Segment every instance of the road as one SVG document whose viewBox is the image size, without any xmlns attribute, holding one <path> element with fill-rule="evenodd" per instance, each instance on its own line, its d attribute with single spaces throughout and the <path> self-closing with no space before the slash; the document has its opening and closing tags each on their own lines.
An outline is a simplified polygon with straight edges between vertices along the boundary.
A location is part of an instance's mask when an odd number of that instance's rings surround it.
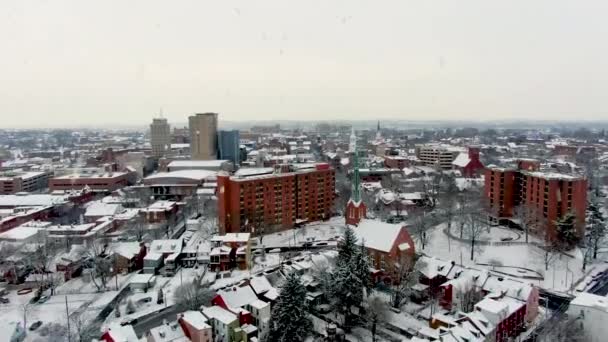
<svg viewBox="0 0 608 342">
<path fill-rule="evenodd" d="M 169 306 L 161 312 L 149 315 L 142 319 L 138 319 L 137 323 L 133 324 L 134 331 L 138 337 L 142 337 L 144 333 L 155 327 L 160 326 L 165 319 L 169 322 L 176 321 L 176 314 L 184 310 L 178 310 L 177 306 Z"/>
</svg>

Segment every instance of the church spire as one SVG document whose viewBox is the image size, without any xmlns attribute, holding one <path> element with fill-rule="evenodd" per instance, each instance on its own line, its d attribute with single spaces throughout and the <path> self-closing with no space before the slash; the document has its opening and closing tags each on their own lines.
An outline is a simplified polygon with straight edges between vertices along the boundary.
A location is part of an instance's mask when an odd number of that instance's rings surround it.
<svg viewBox="0 0 608 342">
<path fill-rule="evenodd" d="M 358 150 L 355 142 L 355 146 L 353 160 L 353 165 L 354 169 L 353 172 L 352 193 L 351 198 L 355 203 L 359 203 L 361 201 L 360 186 L 359 166 L 358 155 Z"/>
</svg>

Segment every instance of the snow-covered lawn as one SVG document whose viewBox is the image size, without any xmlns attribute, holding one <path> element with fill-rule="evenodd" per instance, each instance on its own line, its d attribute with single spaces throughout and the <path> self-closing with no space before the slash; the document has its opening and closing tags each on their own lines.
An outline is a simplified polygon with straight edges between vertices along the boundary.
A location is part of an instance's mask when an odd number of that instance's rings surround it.
<svg viewBox="0 0 608 342">
<path fill-rule="evenodd" d="M 418 245 L 418 251 L 428 255 L 447 260 L 452 260 L 459 264 L 481 268 L 492 269 L 492 266 L 482 266 L 477 263 L 499 264 L 505 266 L 511 266 L 527 268 L 539 272 L 545 279 L 541 281 L 530 281 L 544 288 L 559 291 L 566 292 L 584 276 L 582 269 L 582 253 L 577 249 L 569 252 L 574 258 L 564 255 L 556 256 L 545 271 L 544 254 L 540 248 L 530 245 L 490 246 L 477 246 L 474 255 L 474 259 L 470 261 L 470 244 L 449 239 L 443 231 L 445 223 L 433 228 L 429 235 L 429 242 L 423 251 Z M 594 268 L 606 268 L 606 264 L 599 260 L 595 263 L 587 266 L 587 273 Z M 504 231 L 500 229 L 494 234 L 503 235 Z M 508 272 L 514 276 L 517 272 Z M 455 227 L 452 232 L 457 235 Z M 492 236 L 492 231 L 486 235 Z"/>
<path fill-rule="evenodd" d="M 343 234 L 344 226 L 344 217 L 334 217 L 327 221 L 310 224 L 300 228 L 291 229 L 276 233 L 265 235 L 262 241 L 262 245 L 269 247 L 276 247 L 300 245 L 304 244 L 306 242 L 320 242 L 335 241 Z"/>
<path fill-rule="evenodd" d="M 18 295 L 16 291 L 10 291 L 6 297 L 10 300 L 10 304 L 0 304 L 0 341 L 8 341 L 18 323 L 23 324 L 24 314 L 24 310 L 26 313 L 28 329 L 33 322 L 40 321 L 44 324 L 53 323 L 57 323 L 64 326 L 67 325 L 66 307 L 66 295 L 56 295 L 49 298 L 47 302 L 40 304 L 29 304 L 29 302 L 34 295 L 34 292 L 24 295 Z M 108 292 L 98 294 L 71 294 L 67 295 L 68 311 L 71 315 L 76 312 L 86 311 L 84 315 L 88 318 L 97 315 L 101 309 L 100 305 L 96 305 L 97 300 L 104 301 L 104 297 L 108 296 Z M 37 333 L 29 331 L 25 341 L 33 341 L 39 337 Z"/>
</svg>

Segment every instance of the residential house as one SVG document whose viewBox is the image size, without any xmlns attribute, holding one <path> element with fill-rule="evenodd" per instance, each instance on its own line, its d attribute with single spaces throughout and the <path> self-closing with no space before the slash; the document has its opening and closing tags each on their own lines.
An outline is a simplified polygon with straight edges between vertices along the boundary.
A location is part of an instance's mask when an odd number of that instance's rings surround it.
<svg viewBox="0 0 608 342">
<path fill-rule="evenodd" d="M 228 270 L 236 268 L 243 270 L 248 268 L 251 250 L 250 233 L 230 233 L 220 236 L 214 236 L 211 240 L 214 246 L 209 253 L 210 257 L 210 270 Z"/>
<path fill-rule="evenodd" d="M 202 313 L 208 320 L 208 324 L 210 324 L 212 328 L 212 332 L 214 337 L 214 341 L 219 342 L 246 342 L 246 335 L 241 329 L 237 316 L 231 312 L 219 306 L 215 305 L 216 306 L 207 307 L 203 308 Z"/>
<path fill-rule="evenodd" d="M 158 326 L 151 329 L 145 334 L 147 342 L 184 342 L 188 341 L 184 331 L 181 327 L 178 322 L 175 321 Z"/>
<path fill-rule="evenodd" d="M 189 338 L 191 342 L 213 342 L 212 327 L 208 324 L 207 319 L 200 311 L 187 311 L 178 315 L 178 322 L 181 326 L 184 331 L 185 336 Z"/>
<path fill-rule="evenodd" d="M 364 244 L 366 248 L 371 266 L 374 270 L 372 273 L 376 281 L 383 281 L 389 284 L 394 282 L 398 282 L 398 274 L 402 267 L 408 268 L 413 266 L 415 253 L 415 245 L 405 226 L 398 224 L 392 224 L 365 219 L 364 218 L 354 230 L 358 240 L 358 244 Z"/>
</svg>

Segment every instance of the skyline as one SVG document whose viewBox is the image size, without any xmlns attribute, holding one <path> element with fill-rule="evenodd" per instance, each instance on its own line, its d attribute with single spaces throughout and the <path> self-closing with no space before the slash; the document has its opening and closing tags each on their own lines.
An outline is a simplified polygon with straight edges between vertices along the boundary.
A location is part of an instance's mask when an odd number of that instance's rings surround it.
<svg viewBox="0 0 608 342">
<path fill-rule="evenodd" d="M 5 81 L 0 86 L 1 128 L 125 126 L 145 126 L 163 109 L 165 118 L 174 123 L 185 122 L 195 112 L 218 112 L 225 122 L 288 120 L 393 120 L 416 121 L 571 120 L 584 121 L 608 119 L 608 109 L 602 99 L 608 78 L 607 51 L 600 43 L 608 30 L 602 16 L 608 5 L 600 1 L 588 1 L 585 7 L 548 1 L 492 3 L 477 0 L 466 3 L 389 1 L 379 6 L 371 1 L 294 4 L 273 0 L 258 2 L 234 1 L 221 3 L 185 1 L 177 5 L 158 1 L 83 3 L 73 1 L 4 3 L 0 16 L 0 37 L 9 53 L 0 56 L 0 71 Z"/>
</svg>

